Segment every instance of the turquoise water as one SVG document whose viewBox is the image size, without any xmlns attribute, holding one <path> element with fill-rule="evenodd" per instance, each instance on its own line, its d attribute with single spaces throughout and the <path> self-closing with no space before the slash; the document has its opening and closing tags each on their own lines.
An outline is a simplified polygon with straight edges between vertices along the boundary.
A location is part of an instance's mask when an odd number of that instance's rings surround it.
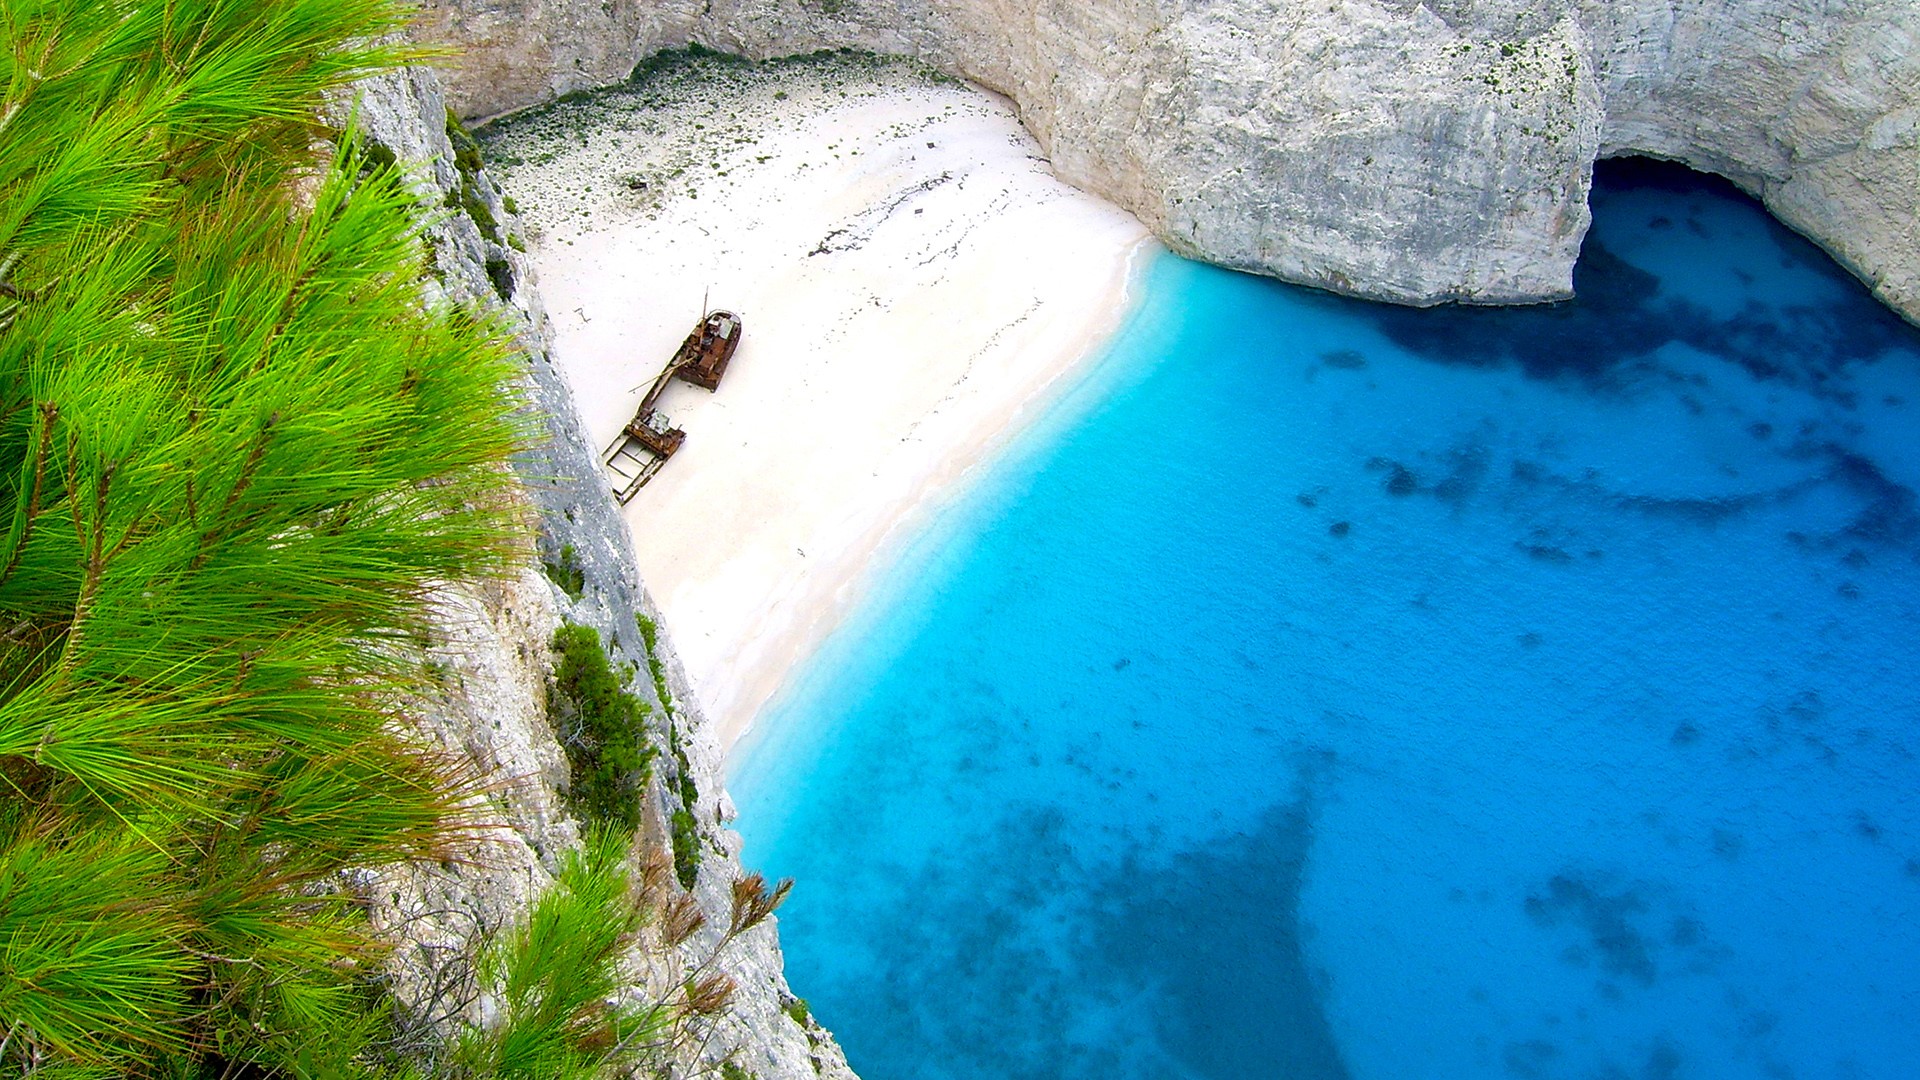
<svg viewBox="0 0 1920 1080">
<path fill-rule="evenodd" d="M 1920 1074 L 1920 694 L 1914 629 L 1920 610 L 1920 340 L 1813 249 L 1721 183 L 1648 162 L 1604 166 L 1575 303 L 1553 309 L 1412 311 L 1354 302 L 1164 257 L 1149 272 L 1142 303 L 1095 374 L 919 537 L 775 707 L 733 765 L 748 862 L 800 882 L 781 918 L 791 980 L 866 1078 L 1446 1078 L 1911 1077 Z"/>
</svg>

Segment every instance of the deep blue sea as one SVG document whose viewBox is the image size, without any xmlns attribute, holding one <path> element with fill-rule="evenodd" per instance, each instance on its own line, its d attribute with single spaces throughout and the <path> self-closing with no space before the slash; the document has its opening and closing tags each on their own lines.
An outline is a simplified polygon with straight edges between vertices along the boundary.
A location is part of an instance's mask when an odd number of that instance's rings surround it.
<svg viewBox="0 0 1920 1080">
<path fill-rule="evenodd" d="M 1603 163 L 1574 303 L 1540 309 L 1415 311 L 1352 301 L 1163 256 L 1149 269 L 1139 305 L 1094 373 L 880 569 L 868 601 L 789 686 L 732 764 L 748 863 L 799 880 L 781 921 L 791 980 L 866 1079 L 1884 1078 L 1920 1077 L 1920 337 L 1822 255 L 1724 183 L 1651 162 Z"/>
</svg>

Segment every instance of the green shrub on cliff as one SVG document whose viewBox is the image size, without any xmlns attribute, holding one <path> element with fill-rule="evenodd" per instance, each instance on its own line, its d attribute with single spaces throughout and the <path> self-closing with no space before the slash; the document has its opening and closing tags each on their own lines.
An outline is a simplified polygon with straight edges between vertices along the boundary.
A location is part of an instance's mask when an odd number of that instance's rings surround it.
<svg viewBox="0 0 1920 1080">
<path fill-rule="evenodd" d="M 500 571 L 515 543 L 503 461 L 516 442 L 501 337 L 466 314 L 423 306 L 411 198 L 390 169 L 315 153 L 329 133 L 317 123 L 325 93 L 397 57 L 379 42 L 403 20 L 388 0 L 8 0 L 0 4 L 0 516 L 0 966 L 0 1071 L 84 1067 L 98 1072 L 353 1075 L 370 1016 L 367 984 L 378 953 L 355 907 L 331 887 L 341 869 L 443 854 L 464 783 L 395 732 L 394 711 L 425 674 L 417 652 L 433 583 Z"/>
<path fill-rule="evenodd" d="M 613 667 L 594 628 L 565 623 L 554 633 L 555 673 L 548 703 L 551 724 L 568 756 L 570 767 L 569 803 L 586 820 L 619 825 L 630 835 L 640 822 L 641 797 L 656 750 L 647 745 L 645 725 L 648 707 L 627 689 L 628 677 Z"/>
</svg>

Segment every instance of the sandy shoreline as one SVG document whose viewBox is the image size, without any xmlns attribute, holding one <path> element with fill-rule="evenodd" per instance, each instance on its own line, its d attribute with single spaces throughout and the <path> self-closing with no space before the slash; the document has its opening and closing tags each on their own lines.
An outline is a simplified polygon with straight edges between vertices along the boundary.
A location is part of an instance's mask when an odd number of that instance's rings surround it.
<svg viewBox="0 0 1920 1080">
<path fill-rule="evenodd" d="M 702 296 L 743 315 L 744 341 L 718 393 L 676 383 L 661 406 L 688 435 L 684 448 L 626 508 L 642 575 L 660 607 L 697 697 L 731 747 L 786 676 L 842 618 L 887 540 L 1040 410 L 1095 353 L 1128 309 L 1133 260 L 1147 234 L 1132 216 L 1058 182 L 1004 99 L 897 67 L 842 60 L 763 69 L 712 67 L 658 78 L 638 91 L 566 106 L 491 134 L 489 149 L 529 228 L 528 246 L 555 329 L 554 360 L 571 385 L 591 436 L 605 443 L 631 415 L 642 390 L 701 313 Z"/>
</svg>

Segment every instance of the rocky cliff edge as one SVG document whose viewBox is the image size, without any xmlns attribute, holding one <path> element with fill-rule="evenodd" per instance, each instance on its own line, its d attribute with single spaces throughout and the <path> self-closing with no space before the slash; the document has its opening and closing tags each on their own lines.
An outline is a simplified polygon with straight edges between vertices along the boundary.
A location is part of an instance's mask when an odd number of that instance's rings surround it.
<svg viewBox="0 0 1920 1080">
<path fill-rule="evenodd" d="M 639 865 L 676 858 L 674 811 L 687 815 L 700 856 L 691 889 L 682 889 L 668 874 L 651 888 L 691 896 L 705 916 L 705 926 L 675 946 L 657 925 L 647 926 L 622 961 L 626 993 L 642 1004 L 666 1000 L 693 975 L 723 974 L 732 987 L 723 1007 L 701 1018 L 654 1063 L 669 1080 L 715 1076 L 761 1080 L 855 1080 L 834 1040 L 787 989 L 774 919 L 728 936 L 733 886 L 744 877 L 713 731 L 686 690 L 684 674 L 664 637 L 649 641 L 641 625 L 659 617 L 638 576 L 629 536 L 564 383 L 548 359 L 549 327 L 516 237 L 519 223 L 473 153 L 460 155 L 441 86 L 432 71 L 414 68 L 363 81 L 339 112 L 411 174 L 424 205 L 425 236 L 439 299 L 501 318 L 526 362 L 519 389 L 526 404 L 530 446 L 514 461 L 538 543 L 516 580 L 440 588 L 430 655 L 440 692 L 406 710 L 418 736 L 490 783 L 486 800 L 474 808 L 474 841 L 459 860 L 360 872 L 345 884 L 362 899 L 377 931 L 395 947 L 386 970 L 406 1047 L 429 1066 L 461 1025 L 489 1025 L 498 1011 L 476 978 L 476 958 L 485 945 L 525 919 L 582 835 L 567 801 L 569 762 L 548 716 L 554 660 L 548 644 L 562 621 L 592 627 L 648 713 L 653 744 L 665 749 L 649 773 L 633 860 Z"/>
</svg>

